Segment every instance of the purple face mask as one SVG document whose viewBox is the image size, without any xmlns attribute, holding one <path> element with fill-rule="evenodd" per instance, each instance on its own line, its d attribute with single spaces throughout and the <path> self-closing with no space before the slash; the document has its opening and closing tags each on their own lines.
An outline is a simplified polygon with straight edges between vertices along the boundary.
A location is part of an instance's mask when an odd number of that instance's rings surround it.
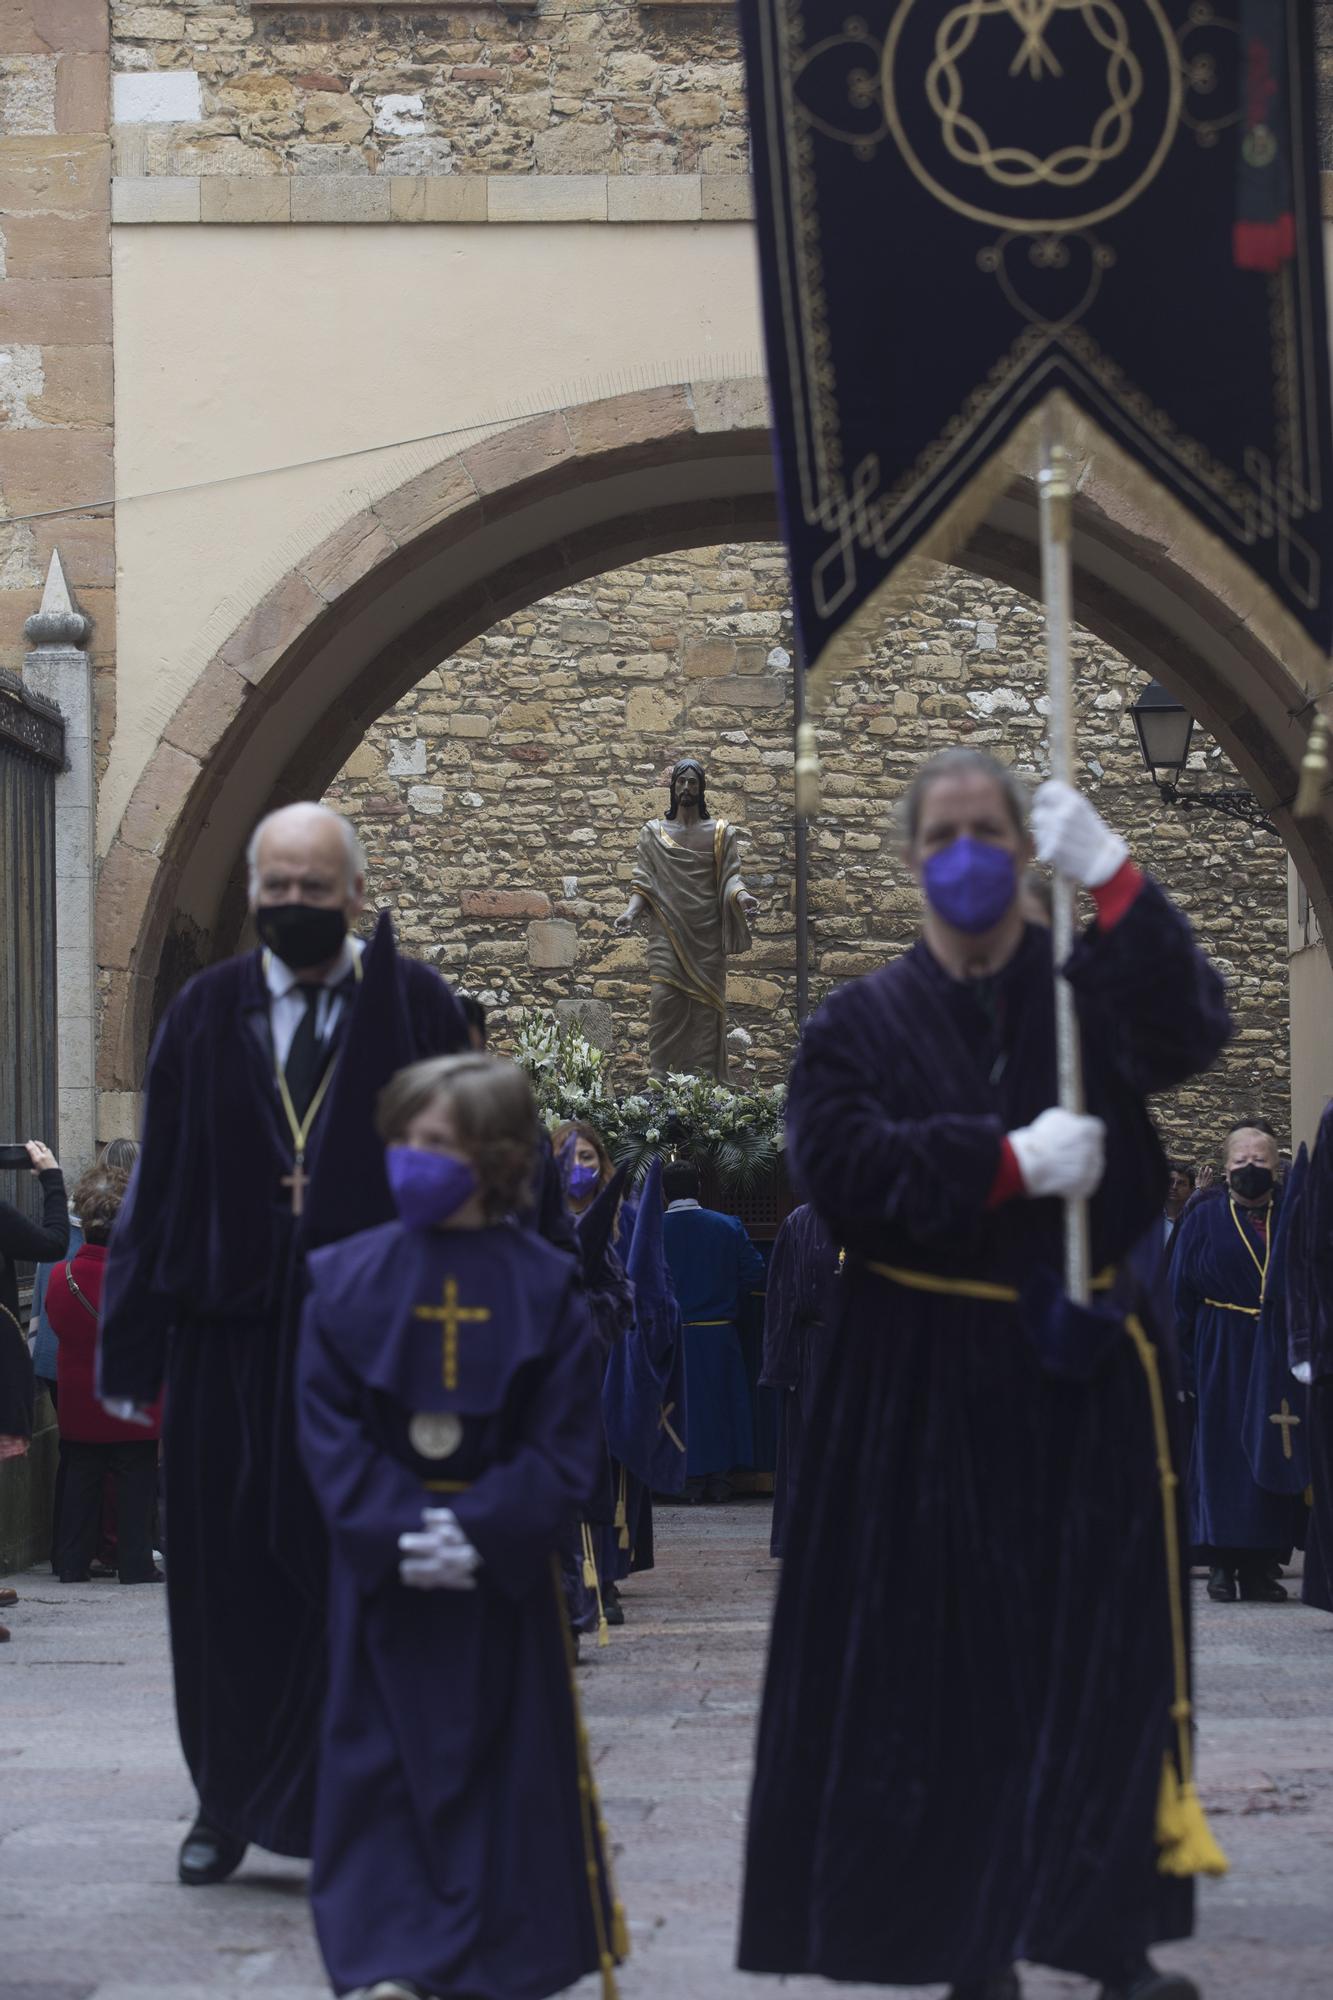
<svg viewBox="0 0 1333 2000">
<path fill-rule="evenodd" d="M 401 1220 L 411 1228 L 428 1228 L 439 1224 L 455 1213 L 477 1190 L 478 1184 L 472 1168 L 463 1160 L 422 1149 L 397 1145 L 388 1147 L 386 1158 L 388 1179 Z"/>
<path fill-rule="evenodd" d="M 1015 900 L 1018 884 L 1015 856 L 1009 849 L 963 836 L 928 858 L 921 872 L 926 895 L 934 912 L 951 927 L 976 935 L 990 929 L 1002 919 Z"/>
<path fill-rule="evenodd" d="M 569 1195 L 576 1200 L 581 1200 L 595 1191 L 599 1180 L 599 1171 L 597 1167 L 573 1163 L 567 1170 L 566 1183 Z"/>
</svg>

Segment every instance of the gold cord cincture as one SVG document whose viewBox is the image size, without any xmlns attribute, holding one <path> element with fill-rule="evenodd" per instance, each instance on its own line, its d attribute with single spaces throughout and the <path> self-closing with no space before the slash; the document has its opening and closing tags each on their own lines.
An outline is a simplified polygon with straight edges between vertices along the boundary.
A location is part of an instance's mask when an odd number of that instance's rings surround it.
<svg viewBox="0 0 1333 2000">
<path fill-rule="evenodd" d="M 289 1126 L 294 1156 L 292 1174 L 283 1177 L 280 1184 L 291 1191 L 291 1212 L 294 1217 L 303 1216 L 305 1191 L 311 1182 L 304 1165 L 310 1136 L 331 1084 L 337 1064 L 336 1054 L 327 1065 L 304 1119 L 298 1119 L 283 1068 L 275 1062 L 275 1074 L 279 1098 Z M 355 980 L 360 985 L 363 976 L 361 956 L 357 954 L 354 960 Z M 264 957 L 265 969 L 271 962 L 272 954 L 266 950 Z"/>
</svg>

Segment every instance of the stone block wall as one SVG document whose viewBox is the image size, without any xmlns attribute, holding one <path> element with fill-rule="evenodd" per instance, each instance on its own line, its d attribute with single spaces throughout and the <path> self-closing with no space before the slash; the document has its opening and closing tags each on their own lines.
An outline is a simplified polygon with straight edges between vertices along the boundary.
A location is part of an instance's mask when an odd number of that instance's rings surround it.
<svg viewBox="0 0 1333 2000">
<path fill-rule="evenodd" d="M 627 1083 L 646 1072 L 647 989 L 642 942 L 616 938 L 638 826 L 665 808 L 665 771 L 683 753 L 706 760 L 710 808 L 742 827 L 748 882 L 763 904 L 752 953 L 731 961 L 732 1018 L 750 1038 L 736 1073 L 765 1083 L 784 1076 L 794 1039 L 791 639 L 784 555 L 774 546 L 702 549 L 613 571 L 504 621 L 434 672 L 388 713 L 352 757 L 328 795 L 360 824 L 371 856 L 371 895 L 397 910 L 405 943 L 496 1009 L 498 1047 L 520 1010 L 585 996 L 611 1005 L 618 1069 Z M 922 756 L 964 739 L 1039 775 L 1045 729 L 1040 611 L 1030 600 L 960 570 L 942 569 L 911 612 L 887 624 L 865 672 L 839 690 L 820 735 L 826 810 L 810 829 L 812 998 L 903 949 L 915 933 L 919 898 L 901 863 L 894 809 Z M 1188 1151 L 1206 1154 L 1228 1122 L 1255 1106 L 1287 1128 L 1286 857 L 1280 841 L 1209 814 L 1188 821 L 1162 805 L 1141 765 L 1128 710 L 1146 676 L 1083 631 L 1075 645 L 1082 783 L 1186 909 L 1232 984 L 1239 1033 L 1219 1070 L 1162 1107 L 1171 1136 Z M 1217 749 L 1203 743 L 1193 784 L 1236 782 Z"/>
<path fill-rule="evenodd" d="M 114 523 L 108 508 L 51 517 L 50 511 L 106 498 L 112 493 L 112 382 L 108 101 L 109 65 L 107 0 L 17 0 L 0 11 L 0 667 L 19 673 L 25 651 L 23 620 L 37 609 L 53 549 L 58 543 L 71 590 L 93 623 L 103 742 L 109 732 L 112 709 Z"/>
<path fill-rule="evenodd" d="M 661 7 L 624 0 L 559 0 L 530 14 L 485 4 L 460 8 L 329 10 L 111 0 L 118 119 L 116 173 L 127 176 L 252 176 L 371 173 L 410 177 L 455 174 L 744 174 L 748 155 L 737 25 L 731 6 Z"/>
</svg>

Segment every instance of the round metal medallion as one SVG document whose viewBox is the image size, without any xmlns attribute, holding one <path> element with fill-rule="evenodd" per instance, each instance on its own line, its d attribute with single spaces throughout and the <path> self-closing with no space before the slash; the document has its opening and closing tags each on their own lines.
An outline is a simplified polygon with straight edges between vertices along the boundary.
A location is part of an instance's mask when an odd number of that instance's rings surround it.
<svg viewBox="0 0 1333 2000">
<path fill-rule="evenodd" d="M 460 1447 L 463 1435 L 462 1419 L 452 1411 L 417 1412 L 411 1419 L 408 1428 L 408 1438 L 414 1450 L 421 1456 L 431 1460 L 442 1460 L 451 1457 Z"/>
</svg>

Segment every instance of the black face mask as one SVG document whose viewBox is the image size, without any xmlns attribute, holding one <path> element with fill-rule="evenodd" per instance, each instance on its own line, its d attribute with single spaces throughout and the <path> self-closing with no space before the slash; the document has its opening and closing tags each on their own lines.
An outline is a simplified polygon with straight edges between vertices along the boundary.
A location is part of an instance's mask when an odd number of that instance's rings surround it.
<svg viewBox="0 0 1333 2000">
<path fill-rule="evenodd" d="M 1271 1193 L 1275 1183 L 1275 1176 L 1272 1170 L 1264 1166 L 1250 1163 L 1237 1167 L 1229 1172 L 1228 1179 L 1232 1190 L 1246 1200 L 1256 1201 Z"/>
<path fill-rule="evenodd" d="M 336 957 L 347 935 L 347 920 L 343 909 L 298 904 L 260 905 L 255 914 L 256 929 L 261 940 L 275 956 L 293 972 L 327 963 Z"/>
</svg>

